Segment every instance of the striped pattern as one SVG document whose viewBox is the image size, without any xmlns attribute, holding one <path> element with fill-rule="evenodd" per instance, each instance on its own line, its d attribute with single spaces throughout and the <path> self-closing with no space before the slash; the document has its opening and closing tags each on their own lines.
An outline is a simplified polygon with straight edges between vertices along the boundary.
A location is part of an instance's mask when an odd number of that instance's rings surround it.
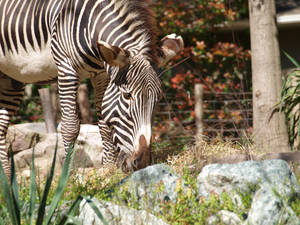
<svg viewBox="0 0 300 225">
<path fill-rule="evenodd" d="M 104 95 L 102 107 L 102 113 L 100 123 L 100 131 L 108 130 L 107 127 L 110 127 L 110 133 L 107 132 L 102 134 L 102 138 L 106 137 L 107 142 L 104 141 L 105 149 L 109 149 L 112 145 L 116 147 L 115 151 L 104 152 L 104 154 L 109 154 L 104 157 L 107 160 L 113 161 L 116 152 L 123 154 L 130 155 L 133 149 L 137 150 L 139 144 L 138 142 L 140 135 L 144 135 L 146 138 L 147 144 L 150 145 L 151 140 L 151 131 L 152 115 L 155 105 L 158 101 L 161 95 L 161 83 L 149 62 L 142 59 L 142 57 L 137 57 L 137 59 L 133 62 L 126 72 L 126 86 L 124 83 L 118 87 L 115 82 L 115 80 L 111 81 Z M 135 75 L 139 73 L 139 77 Z"/>
<path fill-rule="evenodd" d="M 0 159 L 7 175 L 10 175 L 10 171 L 8 159 L 8 154 L 6 148 L 5 138 L 9 124 L 10 118 L 15 112 L 18 107 L 21 103 L 24 92 L 24 85 L 21 83 L 11 79 L 0 72 Z"/>
<path fill-rule="evenodd" d="M 66 149 L 74 143 L 79 131 L 79 122 L 76 101 L 78 85 L 82 79 L 91 78 L 96 91 L 95 98 L 96 106 L 99 119 L 99 126 L 104 144 L 103 162 L 113 162 L 118 153 L 129 158 L 139 150 L 139 143 L 150 146 L 151 130 L 151 120 L 153 108 L 159 97 L 161 89 L 161 85 L 151 63 L 158 63 L 158 50 L 154 22 L 152 13 L 148 10 L 148 0 L 0 0 L 0 72 L 0 84 L 4 81 L 10 83 L 6 86 L 0 85 L 0 156 L 7 169 L 8 164 L 4 141 L 9 119 L 16 111 L 23 95 L 23 83 L 45 82 L 58 78 L 59 93 L 62 115 L 62 133 Z M 116 47 L 111 49 L 123 48 L 130 57 L 130 65 L 125 68 L 114 67 L 103 61 L 97 45 L 99 40 Z"/>
<path fill-rule="evenodd" d="M 6 149 L 5 139 L 7 130 L 8 129 L 9 121 L 10 118 L 7 110 L 2 109 L 2 111 L 0 108 L 0 158 L 2 165 L 8 176 L 10 176 L 9 163 L 8 159 L 8 155 Z"/>
</svg>

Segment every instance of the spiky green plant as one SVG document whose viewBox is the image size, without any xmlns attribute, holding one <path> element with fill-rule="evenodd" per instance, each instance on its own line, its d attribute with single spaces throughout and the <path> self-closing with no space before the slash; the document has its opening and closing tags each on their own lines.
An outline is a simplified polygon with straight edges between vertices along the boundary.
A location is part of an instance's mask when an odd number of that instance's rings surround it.
<svg viewBox="0 0 300 225">
<path fill-rule="evenodd" d="M 10 184 L 5 174 L 0 160 L 0 179 L 3 198 L 4 198 L 5 206 L 1 206 L 0 209 L 3 208 L 2 212 L 7 214 L 10 220 L 10 224 L 14 225 L 31 224 L 41 225 L 56 224 L 60 225 L 69 224 L 82 224 L 75 216 L 78 208 L 82 200 L 85 199 L 90 205 L 96 214 L 103 223 L 108 224 L 105 220 L 98 209 L 90 198 L 82 196 L 78 196 L 77 198 L 69 208 L 65 214 L 61 216 L 57 215 L 59 201 L 60 201 L 68 180 L 72 166 L 74 154 L 72 154 L 72 148 L 69 149 L 56 189 L 49 205 L 47 205 L 47 201 L 51 188 L 52 181 L 53 181 L 55 165 L 57 153 L 57 142 L 54 153 L 54 154 L 50 171 L 48 175 L 42 196 L 41 201 L 37 204 L 37 186 L 35 177 L 34 156 L 34 149 L 32 153 L 31 176 L 29 195 L 30 195 L 29 203 L 19 198 L 19 188 L 16 177 L 16 173 L 14 159 L 11 148 L 10 146 L 11 166 L 11 174 Z M 5 219 L 0 217 L 0 224 L 7 224 L 7 222 L 3 220 Z"/>
<path fill-rule="evenodd" d="M 280 107 L 279 105 L 280 110 L 284 112 L 285 114 L 288 125 L 288 129 L 289 139 L 291 146 L 294 146 L 295 140 L 300 136 L 300 113 L 298 112 L 300 108 L 299 109 L 300 99 L 300 64 L 292 57 L 287 53 L 285 51 L 284 53 L 289 59 L 296 67 L 297 69 L 294 70 L 290 73 L 289 73 L 284 81 L 283 87 L 281 93 L 281 98 Z M 295 146 L 297 148 L 300 146 Z"/>
</svg>

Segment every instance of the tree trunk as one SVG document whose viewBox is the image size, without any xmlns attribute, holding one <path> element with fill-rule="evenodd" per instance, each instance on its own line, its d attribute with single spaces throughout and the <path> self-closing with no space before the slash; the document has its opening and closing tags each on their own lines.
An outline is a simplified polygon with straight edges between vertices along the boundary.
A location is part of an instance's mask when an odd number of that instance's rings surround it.
<svg viewBox="0 0 300 225">
<path fill-rule="evenodd" d="M 258 148 L 266 152 L 283 152 L 290 151 L 290 147 L 288 141 L 287 127 L 285 121 L 284 114 L 277 112 L 272 115 L 272 111 L 275 105 L 279 102 L 282 85 L 282 74 L 281 70 L 279 46 L 277 36 L 278 36 L 276 24 L 276 12 L 274 0 L 249 0 L 250 33 L 251 37 L 252 72 L 253 92 L 253 128 L 254 142 Z"/>
</svg>

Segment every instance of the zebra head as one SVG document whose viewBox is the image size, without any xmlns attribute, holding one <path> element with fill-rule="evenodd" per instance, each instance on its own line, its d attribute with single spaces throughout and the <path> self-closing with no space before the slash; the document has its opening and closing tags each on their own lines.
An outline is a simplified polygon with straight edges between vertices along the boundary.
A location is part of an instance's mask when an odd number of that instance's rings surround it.
<svg viewBox="0 0 300 225">
<path fill-rule="evenodd" d="M 130 171 L 140 169 L 145 167 L 151 163 L 151 130 L 153 114 L 154 109 L 162 94 L 162 84 L 158 75 L 158 69 L 179 52 L 183 47 L 183 43 L 182 38 L 171 35 L 163 39 L 160 50 L 161 56 L 155 66 L 147 55 L 139 54 L 134 55 L 130 51 L 102 42 L 98 42 L 98 48 L 102 58 L 109 66 L 108 73 L 111 79 L 106 90 L 102 101 L 101 114 L 101 118 L 107 125 L 111 143 L 111 147 L 115 150 L 105 149 L 102 151 L 117 152 L 118 156 L 117 161 L 124 171 Z"/>
</svg>

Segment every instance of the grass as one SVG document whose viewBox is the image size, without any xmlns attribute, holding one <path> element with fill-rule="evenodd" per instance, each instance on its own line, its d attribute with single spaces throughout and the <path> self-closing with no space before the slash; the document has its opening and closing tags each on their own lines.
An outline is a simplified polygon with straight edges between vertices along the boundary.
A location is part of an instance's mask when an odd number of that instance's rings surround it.
<svg viewBox="0 0 300 225">
<path fill-rule="evenodd" d="M 207 165 L 212 156 L 221 156 L 225 157 L 234 154 L 256 154 L 255 150 L 235 143 L 224 142 L 208 143 L 203 141 L 196 146 L 187 145 L 184 150 L 176 154 L 172 153 L 172 148 L 178 149 L 178 146 L 166 145 L 171 154 L 166 154 L 163 156 L 155 157 L 161 150 L 161 144 L 156 150 L 154 147 L 154 157 L 153 161 L 156 163 L 166 163 L 182 176 L 182 181 L 187 187 L 187 191 L 183 191 L 179 185 L 177 189 L 178 197 L 176 202 L 164 201 L 154 203 L 161 209 L 154 214 L 170 224 L 178 225 L 185 224 L 205 224 L 208 218 L 216 214 L 221 210 L 226 210 L 235 213 L 242 220 L 246 219 L 248 210 L 251 207 L 252 195 L 240 193 L 243 207 L 237 207 L 232 200 L 227 194 L 217 195 L 213 195 L 208 199 L 197 197 L 196 179 L 203 166 Z M 77 169 L 70 178 L 63 195 L 57 204 L 58 210 L 62 207 L 70 207 L 74 201 L 79 196 L 84 196 L 95 197 L 107 201 L 114 201 L 118 204 L 122 204 L 137 209 L 141 209 L 142 207 L 129 190 L 118 193 L 116 197 L 112 200 L 110 193 L 125 176 L 120 170 L 113 166 L 109 166 L 101 169 Z M 30 202 L 30 186 L 29 181 L 23 180 L 19 187 L 20 198 Z M 12 224 L 4 220 L 8 212 L 4 206 L 4 196 L 0 190 L 0 224 Z M 289 204 L 300 219 L 300 200 L 296 198 L 290 200 Z M 47 204 L 51 204 L 55 195 L 55 189 L 51 188 L 48 195 Z M 38 193 L 42 191 L 45 181 L 41 181 L 37 186 Z M 298 180 L 300 184 L 300 176 L 297 174 Z M 58 181 L 55 181 L 54 186 L 57 186 Z M 156 190 L 159 191 L 161 187 Z"/>
<path fill-rule="evenodd" d="M 294 199 L 290 204 L 291 207 L 298 217 L 300 218 L 300 199 L 298 198 L 296 199 Z"/>
<path fill-rule="evenodd" d="M 189 173 L 187 168 L 182 180 L 188 187 L 187 192 L 183 192 L 179 184 L 177 189 L 178 195 L 177 201 L 175 203 L 167 201 L 155 202 L 160 208 L 159 212 L 153 213 L 158 217 L 170 224 L 204 224 L 207 218 L 214 215 L 221 210 L 227 210 L 238 214 L 242 220 L 250 206 L 251 201 L 251 197 L 249 196 L 242 198 L 244 206 L 242 210 L 238 207 L 235 206 L 232 200 L 228 195 L 224 194 L 220 196 L 214 195 L 209 199 L 199 198 L 197 196 L 196 180 L 194 176 Z M 118 192 L 118 188 L 114 194 L 114 198 L 112 199 L 110 194 L 110 190 L 114 189 L 116 184 L 125 176 L 118 170 L 107 179 L 106 180 L 106 184 L 103 185 L 103 177 L 94 175 L 97 171 L 93 170 L 89 174 L 85 174 L 89 177 L 84 183 L 78 181 L 78 179 L 71 179 L 64 196 L 65 200 L 72 200 L 77 194 L 82 192 L 86 195 L 95 197 L 106 201 L 110 201 L 136 209 L 142 209 L 142 207 L 130 191 L 125 189 L 121 192 Z M 163 186 L 156 189 L 159 192 Z"/>
<path fill-rule="evenodd" d="M 57 150 L 57 143 L 56 145 L 50 171 L 47 176 L 42 193 L 38 187 L 37 189 L 36 176 L 36 171 L 34 161 L 34 149 L 32 152 L 32 162 L 31 167 L 30 182 L 22 186 L 17 183 L 17 176 L 15 168 L 14 158 L 11 147 L 9 149 L 11 160 L 11 176 L 8 181 L 0 160 L 0 173 L 1 197 L 0 202 L 4 202 L 0 206 L 1 211 L 0 224 L 23 225 L 47 225 L 52 224 L 63 225 L 72 223 L 80 224 L 76 217 L 74 217 L 82 200 L 85 200 L 90 205 L 101 221 L 105 224 L 107 223 L 100 213 L 98 208 L 96 208 L 94 202 L 90 198 L 80 195 L 73 199 L 69 205 L 67 202 L 65 209 L 65 213 L 62 213 L 59 206 L 63 199 L 62 198 L 69 176 L 71 172 L 74 154 L 72 154 L 71 147 L 66 156 L 64 164 L 59 178 L 54 188 L 52 184 L 55 169 Z"/>
</svg>

